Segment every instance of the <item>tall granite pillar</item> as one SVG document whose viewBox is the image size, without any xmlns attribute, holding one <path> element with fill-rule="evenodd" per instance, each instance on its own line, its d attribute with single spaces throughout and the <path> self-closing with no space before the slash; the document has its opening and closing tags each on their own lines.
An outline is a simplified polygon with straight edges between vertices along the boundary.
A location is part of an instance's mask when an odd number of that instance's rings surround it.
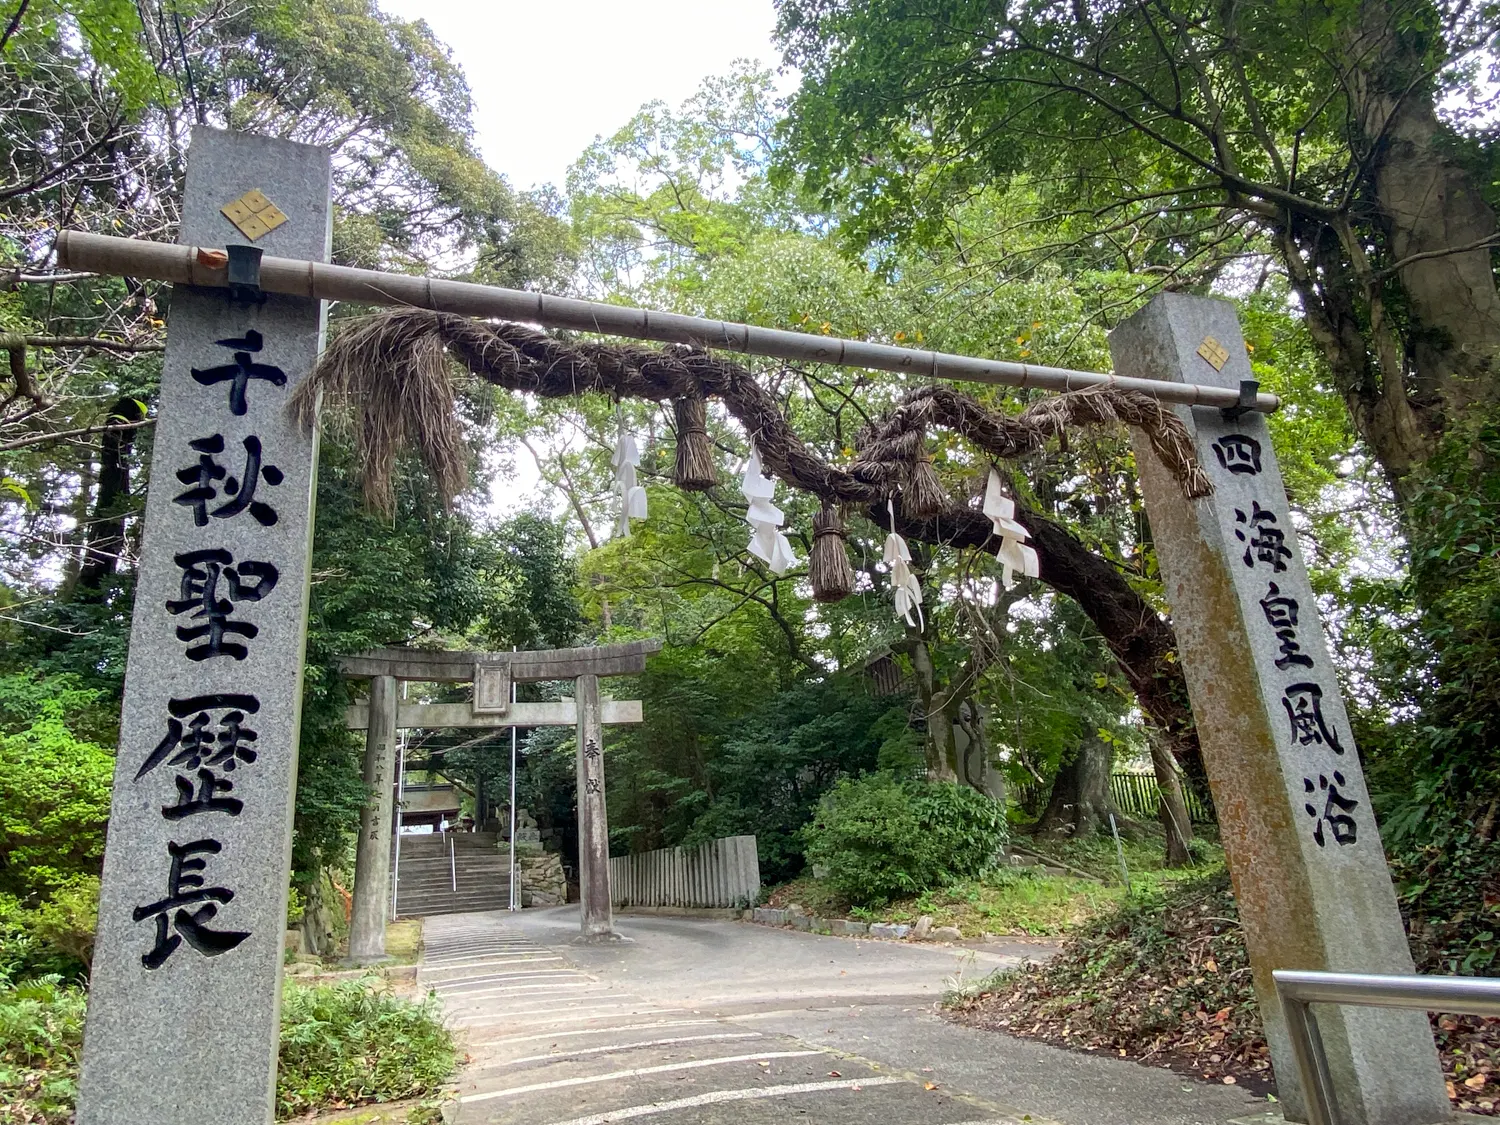
<svg viewBox="0 0 1500 1125">
<path fill-rule="evenodd" d="M 614 940 L 609 874 L 609 851 L 602 751 L 602 716 L 598 677 L 590 674 L 576 677 L 575 698 L 577 710 L 577 789 L 581 941 L 588 942 Z"/>
<path fill-rule="evenodd" d="M 357 846 L 348 960 L 355 964 L 371 964 L 386 960 L 385 938 L 390 892 L 389 884 L 392 841 L 393 793 L 399 695 L 399 684 L 393 676 L 374 676 L 370 682 L 367 737 L 363 778 L 371 793 L 362 811 Z"/>
<path fill-rule="evenodd" d="M 176 287 L 172 291 L 128 657 L 77 1108 L 79 1125 L 268 1125 L 272 1121 L 299 726 L 317 442 L 287 417 L 286 401 L 313 367 L 323 340 L 323 305 L 312 299 Z M 330 156 L 326 149 L 201 127 L 193 129 L 178 241 L 205 248 L 252 245 L 273 256 L 327 261 L 330 233 Z"/>
<path fill-rule="evenodd" d="M 1283 1109 L 1289 1121 L 1306 1121 L 1304 1099 L 1271 975 L 1277 968 L 1378 973 L 1411 973 L 1413 966 L 1353 737 L 1303 562 L 1265 416 L 1252 411 L 1230 419 L 1216 408 L 1172 407 L 1191 432 L 1196 457 L 1213 482 L 1213 495 L 1192 501 L 1139 433 L 1134 442 L 1140 477 L 1241 916 Z M 1376 1008 L 1319 1006 L 1318 1017 L 1343 1121 L 1349 1125 L 1426 1125 L 1447 1119 L 1450 1110 L 1425 1014 Z M 1234 310 L 1226 301 L 1164 293 L 1120 326 L 1109 337 L 1118 375 L 1237 388 L 1253 376 Z"/>
</svg>

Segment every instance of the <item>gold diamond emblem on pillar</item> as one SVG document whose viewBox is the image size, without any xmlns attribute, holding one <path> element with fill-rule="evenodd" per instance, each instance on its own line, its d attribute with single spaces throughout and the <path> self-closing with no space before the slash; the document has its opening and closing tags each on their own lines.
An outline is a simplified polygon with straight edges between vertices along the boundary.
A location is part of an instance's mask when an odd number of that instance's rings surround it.
<svg viewBox="0 0 1500 1125">
<path fill-rule="evenodd" d="M 1197 354 L 1209 363 L 1216 371 L 1221 370 L 1229 357 L 1229 352 L 1212 335 L 1205 338 L 1197 349 Z"/>
<path fill-rule="evenodd" d="M 258 189 L 251 189 L 220 210 L 244 236 L 254 241 L 288 221 L 287 216 Z"/>
</svg>

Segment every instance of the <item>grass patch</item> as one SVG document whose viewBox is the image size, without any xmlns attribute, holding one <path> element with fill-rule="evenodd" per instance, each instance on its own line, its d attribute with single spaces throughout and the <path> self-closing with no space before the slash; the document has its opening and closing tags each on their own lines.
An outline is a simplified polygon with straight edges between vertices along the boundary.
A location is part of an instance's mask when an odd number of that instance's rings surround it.
<svg viewBox="0 0 1500 1125">
<path fill-rule="evenodd" d="M 456 1053 L 451 1033 L 442 1025 L 435 1000 L 416 1002 L 388 994 L 368 979 L 309 987 L 287 982 L 283 999 L 280 1056 L 277 1086 L 277 1115 L 281 1120 L 316 1110 L 428 1097 L 435 1094 L 456 1067 Z M 67 1125 L 73 1121 L 86 1005 L 86 991 L 55 976 L 0 988 L 0 1125 Z M 422 1105 L 404 1108 L 402 1121 L 436 1120 L 436 1106 Z"/>
<path fill-rule="evenodd" d="M 1053 877 L 1026 868 L 994 870 L 981 878 L 930 891 L 898 904 L 890 913 L 891 921 L 910 922 L 925 914 L 933 917 L 935 926 L 956 925 L 966 937 L 978 937 L 983 933 L 1040 936 L 1058 935 L 1079 924 L 1105 906 L 1122 898 L 1123 889 L 1072 877 Z"/>
<path fill-rule="evenodd" d="M 54 975 L 0 988 L 0 1123 L 7 1125 L 61 1125 L 72 1122 L 77 1089 L 86 999 L 84 991 Z"/>
<path fill-rule="evenodd" d="M 321 1108 L 335 1108 L 420 1097 L 434 1092 L 454 1071 L 456 1052 L 452 1034 L 443 1026 L 436 1000 L 430 997 L 418 1002 L 398 997 L 374 985 L 376 977 L 306 988 L 287 981 L 283 998 L 280 1057 L 277 1086 L 277 1115 L 284 1118 Z"/>
<path fill-rule="evenodd" d="M 400 965 L 415 964 L 420 958 L 422 950 L 422 928 L 420 919 L 406 919 L 387 924 L 385 946 L 387 954 L 393 958 L 395 963 Z"/>
<path fill-rule="evenodd" d="M 923 915 L 932 916 L 935 926 L 956 926 L 967 938 L 983 935 L 1055 936 L 1065 934 L 1104 911 L 1126 901 L 1113 840 L 1107 836 L 1075 841 L 1050 841 L 1033 847 L 1030 839 L 1018 841 L 1023 846 L 1100 878 L 1103 883 L 1072 876 L 1048 876 L 1036 867 L 996 868 L 977 878 L 925 891 L 878 908 L 856 908 L 828 882 L 808 876 L 778 886 L 769 897 L 769 905 L 783 908 L 795 903 L 816 917 L 911 923 Z M 1199 867 L 1192 869 L 1167 870 L 1162 837 L 1149 835 L 1142 839 L 1123 843 L 1134 896 L 1147 896 L 1193 877 L 1223 869 L 1223 853 L 1214 843 L 1198 842 Z"/>
</svg>

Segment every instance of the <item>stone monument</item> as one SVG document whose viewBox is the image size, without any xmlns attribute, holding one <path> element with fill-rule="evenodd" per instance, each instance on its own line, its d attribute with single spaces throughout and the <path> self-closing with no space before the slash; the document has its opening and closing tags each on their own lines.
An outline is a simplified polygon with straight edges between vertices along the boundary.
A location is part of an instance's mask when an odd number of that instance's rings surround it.
<svg viewBox="0 0 1500 1125">
<path fill-rule="evenodd" d="M 323 307 L 319 301 L 257 293 L 251 283 L 236 295 L 178 285 L 172 292 L 103 876 L 77 1114 L 79 1125 L 267 1125 L 272 1121 L 302 680 L 317 439 L 287 420 L 286 399 L 312 368 L 323 339 Z M 326 261 L 329 247 L 330 158 L 325 149 L 199 127 L 192 133 L 179 242 L 206 247 L 238 245 L 289 257 Z"/>
<path fill-rule="evenodd" d="M 1412 973 L 1413 966 L 1353 737 L 1302 558 L 1265 417 L 1258 412 L 1172 406 L 1192 434 L 1196 456 L 1213 483 L 1214 495 L 1191 501 L 1137 431 L 1134 448 L 1207 769 L 1232 874 L 1284 1113 L 1290 1121 L 1304 1120 L 1303 1098 L 1271 972 L 1278 968 L 1377 973 Z M 1342 1111 L 1361 1125 L 1426 1125 L 1448 1119 L 1449 1108 L 1426 1016 L 1418 1012 L 1331 1005 L 1319 1022 Z M 1254 378 L 1233 307 L 1224 301 L 1164 293 L 1113 331 L 1109 340 L 1117 375 L 1236 387 Z"/>
</svg>

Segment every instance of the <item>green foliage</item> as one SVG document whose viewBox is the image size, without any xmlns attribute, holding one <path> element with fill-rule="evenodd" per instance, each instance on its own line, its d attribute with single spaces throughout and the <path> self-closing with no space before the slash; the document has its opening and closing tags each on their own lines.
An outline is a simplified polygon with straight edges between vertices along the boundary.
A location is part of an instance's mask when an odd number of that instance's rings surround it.
<svg viewBox="0 0 1500 1125">
<path fill-rule="evenodd" d="M 838 782 L 825 797 L 807 831 L 807 862 L 828 868 L 828 880 L 853 903 L 870 906 L 977 875 L 990 866 L 1007 837 L 1004 811 L 997 803 L 967 787 L 955 784 L 906 781 L 881 772 Z"/>
<path fill-rule="evenodd" d="M 98 922 L 99 880 L 97 876 L 85 876 L 56 891 L 33 911 L 29 923 L 31 931 L 43 946 L 77 962 L 86 970 L 90 967 Z"/>
<path fill-rule="evenodd" d="M 435 1091 L 454 1070 L 456 1055 L 452 1035 L 442 1024 L 436 1000 L 411 1001 L 381 991 L 371 978 L 307 987 L 287 982 L 283 998 L 276 1113 L 281 1120 L 325 1108 L 417 1097 Z M 82 1046 L 86 997 L 84 990 L 51 975 L 11 985 L 0 976 L 0 1125 L 65 1125 L 72 1120 Z"/>
<path fill-rule="evenodd" d="M 0 701 L 8 720 L 16 725 L 15 733 L 0 734 L 0 891 L 21 897 L 42 897 L 57 891 L 82 876 L 97 874 L 102 855 L 114 764 L 109 750 L 76 737 L 68 727 L 67 707 L 91 705 L 93 697 L 62 682 L 57 693 L 46 697 L 40 684 L 27 677 L 4 677 L 0 682 L 8 687 Z M 19 718 L 31 706 L 29 721 Z"/>
<path fill-rule="evenodd" d="M 86 995 L 81 987 L 64 984 L 57 976 L 42 977 L 11 986 L 0 975 L 0 1123 L 7 1125 L 66 1125 L 72 1121 L 81 1056 Z"/>
<path fill-rule="evenodd" d="M 306 987 L 287 981 L 283 996 L 280 1058 L 277 1085 L 277 1114 L 284 1118 L 339 1104 L 346 1105 L 389 1101 L 423 1095 L 435 1090 L 452 1072 L 457 1060 L 452 1034 L 442 1025 L 439 1004 L 433 996 L 416 1002 L 385 993 L 366 979 Z"/>
</svg>

